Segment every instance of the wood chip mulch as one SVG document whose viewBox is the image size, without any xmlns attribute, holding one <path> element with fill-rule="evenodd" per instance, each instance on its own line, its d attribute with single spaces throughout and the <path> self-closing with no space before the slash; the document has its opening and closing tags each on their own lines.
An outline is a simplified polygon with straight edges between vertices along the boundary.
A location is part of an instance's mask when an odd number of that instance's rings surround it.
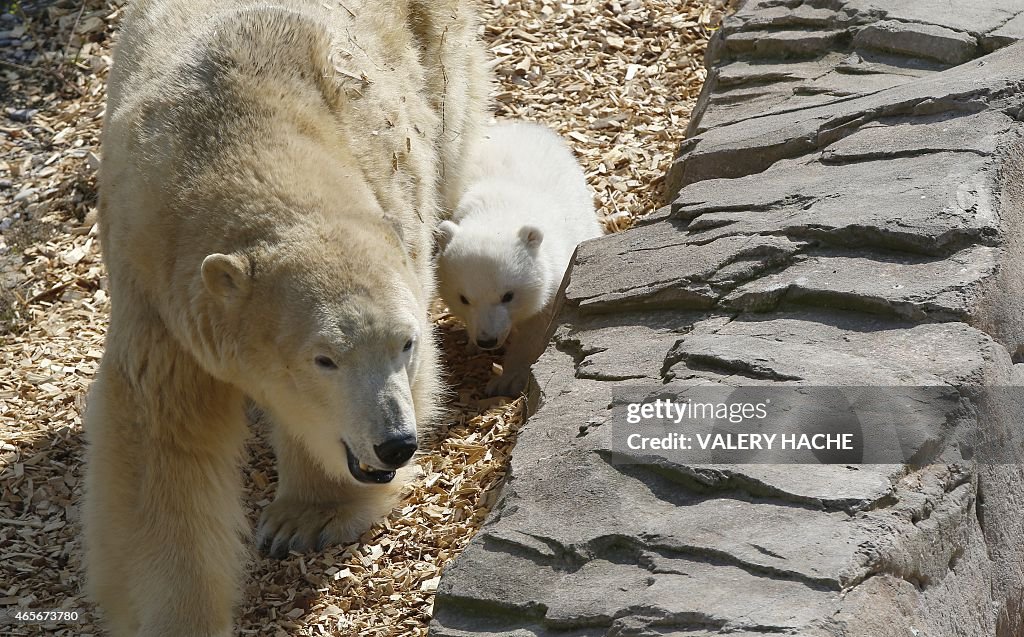
<svg viewBox="0 0 1024 637">
<path fill-rule="evenodd" d="M 109 304 L 95 227 L 95 172 L 100 163 L 99 138 L 111 44 L 125 0 L 0 0 L 0 608 L 83 608 L 82 624 L 0 626 L 0 634 L 99 635 L 98 616 L 82 597 L 77 506 L 82 487 L 82 412 L 86 391 L 100 360 Z M 613 1 L 493 0 L 485 6 L 483 35 L 496 61 L 496 116 L 541 121 L 558 130 L 577 152 L 595 192 L 595 199 L 609 232 L 620 230 L 659 205 L 663 180 L 705 76 L 701 61 L 707 40 L 725 10 L 726 0 L 643 0 Z M 348 635 L 398 637 L 425 635 L 441 570 L 464 548 L 495 502 L 524 412 L 524 399 L 484 399 L 481 394 L 497 359 L 465 354 L 466 332 L 439 306 L 435 316 L 444 344 L 454 398 L 442 427 L 429 434 L 417 461 L 421 472 L 394 513 L 353 545 L 282 560 L 253 556 L 239 621 L 240 635 Z M 256 428 L 245 473 L 250 520 L 274 497 L 275 473 L 263 432 Z"/>
</svg>

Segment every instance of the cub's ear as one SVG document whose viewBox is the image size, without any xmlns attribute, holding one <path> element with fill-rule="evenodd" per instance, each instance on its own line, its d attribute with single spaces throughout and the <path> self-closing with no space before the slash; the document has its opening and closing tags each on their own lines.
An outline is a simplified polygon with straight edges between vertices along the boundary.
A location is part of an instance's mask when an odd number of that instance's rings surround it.
<svg viewBox="0 0 1024 637">
<path fill-rule="evenodd" d="M 436 231 L 436 253 L 442 253 L 447 247 L 458 231 L 458 225 L 451 221 L 445 220 L 438 225 Z"/>
<path fill-rule="evenodd" d="M 219 297 L 237 298 L 247 295 L 251 286 L 251 278 L 248 260 L 238 256 L 215 253 L 206 257 L 202 263 L 201 272 L 204 284 L 209 292 Z"/>
<path fill-rule="evenodd" d="M 520 239 L 526 246 L 530 252 L 535 254 L 539 248 L 543 240 L 543 233 L 538 227 L 526 225 L 520 228 L 518 235 Z"/>
</svg>

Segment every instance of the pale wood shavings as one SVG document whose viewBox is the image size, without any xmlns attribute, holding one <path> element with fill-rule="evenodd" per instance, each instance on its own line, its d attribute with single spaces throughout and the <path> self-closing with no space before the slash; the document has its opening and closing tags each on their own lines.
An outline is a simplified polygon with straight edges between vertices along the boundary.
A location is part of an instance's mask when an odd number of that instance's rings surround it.
<svg viewBox="0 0 1024 637">
<path fill-rule="evenodd" d="M 59 626 L 3 626 L 4 634 L 101 635 L 96 616 L 83 598 L 77 505 L 82 489 L 82 415 L 85 393 L 100 361 L 109 306 L 96 238 L 94 176 L 100 162 L 98 141 L 113 30 L 122 11 L 123 0 L 60 0 L 21 3 L 22 11 L 0 19 L 0 221 L 0 607 L 85 607 L 85 623 Z M 657 0 L 553 2 L 545 1 L 496 1 L 487 8 L 482 32 L 497 63 L 497 115 L 542 121 L 562 133 L 580 157 L 608 230 L 621 230 L 658 205 L 661 179 L 676 149 L 704 77 L 701 61 L 709 32 L 722 14 L 718 3 Z M 463 549 L 493 505 L 524 411 L 523 400 L 483 399 L 481 393 L 498 359 L 464 353 L 465 332 L 439 307 L 435 317 L 442 333 L 454 395 L 449 416 L 426 440 L 417 461 L 422 472 L 392 515 L 353 545 L 278 561 L 254 556 L 240 611 L 239 630 L 242 635 L 359 635 L 389 637 L 424 636 L 441 570 Z M 276 476 L 262 430 L 249 443 L 250 459 L 245 468 L 247 507 L 252 522 L 273 496 Z"/>
<path fill-rule="evenodd" d="M 19 13 L 0 15 L 0 89 L 0 607 L 83 608 L 78 513 L 82 484 L 82 451 L 81 418 L 85 392 L 98 367 L 109 308 L 94 221 L 96 156 L 109 58 L 110 33 L 120 11 L 116 2 L 61 2 L 22 2 Z M 4 635 L 46 634 L 68 636 L 100 633 L 89 611 L 84 623 L 44 626 L 18 625 L 0 627 Z"/>
<path fill-rule="evenodd" d="M 575 150 L 596 193 L 596 203 L 609 232 L 627 228 L 636 217 L 651 212 L 661 204 L 663 179 L 677 150 L 706 73 L 702 63 L 708 37 L 720 21 L 725 1 L 685 2 L 670 0 L 641 0 L 560 2 L 555 0 L 494 0 L 494 19 L 487 20 L 486 35 L 498 63 L 496 70 L 500 83 L 497 99 L 499 117 L 532 119 L 549 124 L 562 134 Z"/>
</svg>

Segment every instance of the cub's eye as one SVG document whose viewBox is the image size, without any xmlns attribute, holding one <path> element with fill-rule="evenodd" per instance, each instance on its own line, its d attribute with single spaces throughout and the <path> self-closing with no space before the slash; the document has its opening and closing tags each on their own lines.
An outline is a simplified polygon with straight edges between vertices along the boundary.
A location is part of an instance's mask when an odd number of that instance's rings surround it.
<svg viewBox="0 0 1024 637">
<path fill-rule="evenodd" d="M 469 305 L 470 303 L 466 297 L 464 295 L 460 295 L 460 300 L 463 305 Z"/>
<path fill-rule="evenodd" d="M 320 355 L 315 357 L 315 364 L 322 369 L 331 370 L 337 369 L 337 365 L 335 361 L 328 357 Z"/>
<path fill-rule="evenodd" d="M 509 291 L 504 294 L 501 299 L 502 304 L 503 303 L 508 303 L 512 301 L 514 296 L 513 292 Z"/>
<path fill-rule="evenodd" d="M 411 351 L 412 348 L 414 343 L 413 339 L 408 339 L 410 340 L 407 340 L 403 347 L 403 352 L 407 352 Z"/>
</svg>

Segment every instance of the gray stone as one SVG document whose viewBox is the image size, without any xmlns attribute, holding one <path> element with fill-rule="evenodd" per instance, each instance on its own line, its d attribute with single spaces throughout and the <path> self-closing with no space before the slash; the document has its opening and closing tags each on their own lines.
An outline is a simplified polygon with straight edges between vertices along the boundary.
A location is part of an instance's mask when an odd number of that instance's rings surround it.
<svg viewBox="0 0 1024 637">
<path fill-rule="evenodd" d="M 738 630 L 769 632 L 811 630 L 819 618 L 832 616 L 839 607 L 838 592 L 870 581 L 887 569 L 920 580 L 934 576 L 957 547 L 951 545 L 921 553 L 912 519 L 937 519 L 927 503 L 948 490 L 966 494 L 961 476 L 937 474 L 928 478 L 931 496 L 914 498 L 900 492 L 901 467 L 865 467 L 870 473 L 852 479 L 850 469 L 839 467 L 792 468 L 751 466 L 677 467 L 669 471 L 612 465 L 604 454 L 608 432 L 600 426 L 582 437 L 565 426 L 592 410 L 600 413 L 608 399 L 577 388 L 574 392 L 552 389 L 546 402 L 524 430 L 513 461 L 513 475 L 494 518 L 446 574 L 438 594 L 433 635 L 496 635 L 615 634 L 630 627 L 670 626 L 680 630 L 716 626 L 716 633 Z M 983 373 L 984 356 L 977 356 L 974 366 L 949 371 L 933 364 L 945 351 L 970 357 L 980 343 L 992 344 L 983 334 L 957 325 L 929 325 L 888 333 L 866 332 L 858 342 L 850 341 L 851 325 L 840 323 L 823 331 L 796 317 L 787 325 L 767 327 L 764 322 L 712 322 L 719 342 L 736 343 L 766 333 L 784 339 L 788 333 L 806 335 L 807 349 L 793 352 L 790 361 L 834 346 L 862 359 L 867 379 L 878 360 L 894 362 L 893 374 L 907 372 L 898 382 L 926 382 L 921 370 L 932 369 L 932 381 L 958 382 L 966 375 Z M 905 518 L 877 514 L 878 505 L 893 498 L 905 502 Z M 970 515 L 962 499 L 948 505 L 950 520 L 961 520 Z M 898 360 L 885 352 L 918 351 L 917 360 Z M 699 337 L 685 336 L 683 343 L 701 347 Z M 849 379 L 841 362 L 831 373 Z M 685 487 L 688 478 L 705 488 Z"/>
<path fill-rule="evenodd" d="M 972 152 L 985 156 L 991 156 L 999 150 L 999 140 L 1015 126 L 1013 119 L 1001 112 L 985 112 L 975 115 L 950 114 L 933 118 L 908 118 L 886 121 L 878 121 L 861 127 L 857 132 L 830 145 L 822 151 L 822 161 L 828 163 L 842 163 L 939 152 Z"/>
<path fill-rule="evenodd" d="M 927 153 L 915 158 L 912 151 L 901 151 L 894 136 L 894 145 L 876 149 L 873 153 L 893 158 L 886 162 L 852 160 L 850 164 L 828 165 L 818 159 L 783 161 L 761 173 L 733 180 L 719 179 L 700 181 L 682 190 L 673 205 L 672 219 L 685 223 L 687 241 L 712 247 L 721 240 L 769 232 L 784 235 L 794 240 L 814 240 L 845 247 L 874 247 L 878 249 L 895 249 L 927 255 L 947 255 L 969 244 L 993 242 L 998 232 L 998 219 L 990 200 L 994 177 L 983 157 L 968 153 Z M 944 163 L 947 172 L 935 174 L 935 162 Z M 842 158 L 843 149 L 828 158 L 833 161 Z M 880 167 L 884 166 L 885 178 L 879 178 Z M 849 153 L 857 154 L 856 146 Z"/>
<path fill-rule="evenodd" d="M 694 324 L 707 318 L 705 313 L 671 310 L 630 313 L 600 314 L 582 319 L 573 326 L 564 326 L 555 333 L 554 340 L 563 351 L 573 354 L 576 378 L 606 381 L 624 381 L 634 379 L 660 380 L 664 358 L 682 333 L 690 330 Z"/>
<path fill-rule="evenodd" d="M 782 113 L 839 102 L 854 96 L 865 95 L 905 83 L 939 68 L 935 66 L 920 68 L 895 66 L 886 62 L 883 56 L 863 56 L 855 54 L 831 53 L 811 61 L 788 64 L 781 70 L 777 64 L 753 63 L 741 60 L 725 66 L 719 74 L 710 81 L 720 88 L 707 99 L 709 110 L 703 116 L 691 122 L 690 134 L 752 118 Z"/>
<path fill-rule="evenodd" d="M 931 24 L 966 33 L 984 33 L 997 28 L 1013 17 L 1022 13 L 1024 9 L 1018 0 L 993 0 L 950 3 L 946 0 L 916 0 L 909 2 L 902 0 L 852 0 L 845 3 L 844 11 L 855 11 L 860 15 L 871 14 L 884 18 L 910 23 Z"/>
<path fill-rule="evenodd" d="M 747 311 L 765 312 L 786 304 L 810 305 L 886 314 L 913 321 L 936 320 L 960 320 L 971 322 L 976 316 L 976 305 L 982 294 L 982 287 L 995 272 L 998 256 L 996 248 L 976 247 L 959 252 L 947 258 L 926 260 L 910 257 L 868 258 L 849 256 L 811 256 L 777 273 L 740 286 L 724 298 L 722 303 L 725 307 Z"/>
<path fill-rule="evenodd" d="M 619 549 L 665 554 L 694 561 L 713 560 L 837 591 L 868 575 L 867 559 L 857 548 L 869 540 L 868 527 L 860 524 L 856 515 L 841 511 L 827 511 L 726 497 L 687 500 L 663 488 L 666 482 L 642 467 L 623 466 L 612 470 L 601 466 L 585 469 L 588 480 L 588 493 L 571 512 L 541 509 L 502 512 L 503 525 L 489 534 L 488 539 L 544 561 L 578 563 Z M 558 507 L 560 491 L 565 488 L 555 480 L 530 484 L 539 501 Z M 793 529 L 815 529 L 812 534 L 793 542 Z M 650 501 L 652 489 L 668 493 L 667 500 Z M 593 524 L 593 520 L 610 515 L 602 524 Z M 658 470 L 669 475 L 678 468 Z"/>
<path fill-rule="evenodd" d="M 920 58 L 933 59 L 946 64 L 957 65 L 973 59 L 978 54 L 978 43 L 975 37 L 970 34 L 935 25 L 885 20 L 867 26 L 860 30 L 853 40 L 853 47 L 872 49 Z"/>
<path fill-rule="evenodd" d="M 939 26 L 954 31 L 971 34 L 982 34 L 997 30 L 1024 12 L 1018 0 L 994 0 L 951 3 L 946 0 L 846 0 L 835 2 L 794 3 L 780 3 L 775 0 L 751 0 L 744 3 L 727 24 L 727 31 L 751 30 L 802 26 L 822 29 L 855 26 L 889 20 L 914 24 Z"/>
<path fill-rule="evenodd" d="M 991 51 L 1024 40 L 1024 12 L 1022 12 L 995 29 L 982 36 L 981 43 L 986 51 Z"/>
<path fill-rule="evenodd" d="M 904 473 L 902 465 L 806 465 L 795 471 L 788 465 L 750 464 L 737 465 L 717 464 L 713 465 L 694 465 L 676 469 L 681 473 L 689 475 L 696 484 L 694 488 L 722 491 L 738 488 L 747 493 L 789 501 L 827 510 L 841 510 L 853 513 L 875 507 L 884 499 L 893 497 L 895 484 Z"/>
<path fill-rule="evenodd" d="M 797 31 L 763 31 L 735 33 L 726 40 L 727 51 L 736 54 L 753 54 L 759 56 L 786 57 L 807 57 L 821 54 L 834 49 L 848 36 L 843 30 L 825 31 L 816 31 L 801 30 Z"/>
<path fill-rule="evenodd" d="M 707 179 L 740 177 L 762 171 L 781 159 L 795 157 L 821 149 L 871 122 L 886 118 L 947 113 L 974 113 L 985 110 L 987 103 L 1000 110 L 1024 105 L 1024 80 L 1019 75 L 1020 60 L 1024 50 L 1023 43 L 996 52 L 979 60 L 866 96 L 829 105 L 765 116 L 709 130 L 685 143 L 686 153 L 674 162 L 667 179 L 667 193 L 676 193 L 683 186 Z"/>
<path fill-rule="evenodd" d="M 823 385 L 918 386 L 979 383 L 986 375 L 986 358 L 998 357 L 998 349 L 989 336 L 962 323 L 925 324 L 914 326 L 856 314 L 843 315 L 807 311 L 736 319 L 710 333 L 697 329 L 686 335 L 666 357 L 663 371 L 667 380 L 713 380 L 730 384 L 741 384 L 752 379 L 815 383 Z"/>
<path fill-rule="evenodd" d="M 814 60 L 794 62 L 786 65 L 781 65 L 760 61 L 752 61 L 740 60 L 725 66 L 717 72 L 717 95 L 712 97 L 724 99 L 733 87 L 748 85 L 758 85 L 765 89 L 778 89 L 778 84 L 810 80 L 821 76 L 838 66 L 846 56 L 840 53 L 830 53 Z"/>
<path fill-rule="evenodd" d="M 658 309 L 667 305 L 678 308 L 699 309 L 711 307 L 735 282 L 782 263 L 801 248 L 801 244 L 782 237 L 725 237 L 707 246 L 688 242 L 670 224 L 656 224 L 639 228 L 635 232 L 612 235 L 602 241 L 582 245 L 578 251 L 576 266 L 578 275 L 572 279 L 565 293 L 566 302 L 585 311 L 634 310 L 638 308 Z M 727 281 L 720 278 L 723 273 L 729 274 Z"/>
<path fill-rule="evenodd" d="M 514 630 L 524 628 L 522 635 L 587 635 L 652 634 L 632 632 L 652 625 L 679 630 L 714 627 L 721 632 L 745 631 L 779 633 L 789 632 L 808 625 L 814 618 L 833 613 L 837 607 L 836 596 L 798 582 L 762 579 L 740 568 L 665 556 L 653 551 L 623 551 L 623 555 L 611 555 L 615 561 L 592 560 L 577 568 L 557 569 L 542 566 L 513 549 L 504 552 L 500 562 L 481 550 L 486 541 L 470 546 L 457 564 L 448 569 L 437 594 L 432 634 L 439 636 L 494 634 L 515 635 Z M 529 589 L 510 589 L 503 583 L 509 573 L 522 573 L 531 583 Z M 470 603 L 463 600 L 458 591 L 471 584 L 476 595 Z M 464 603 L 468 613 L 458 613 Z"/>
<path fill-rule="evenodd" d="M 725 26 L 726 33 L 767 29 L 777 29 L 797 27 L 826 29 L 863 23 L 868 18 L 855 12 L 836 11 L 826 7 L 816 7 L 803 3 L 788 6 L 766 2 L 745 2 L 730 19 Z"/>
<path fill-rule="evenodd" d="M 432 636 L 639 637 L 788 634 L 806 637 L 905 637 L 909 635 L 1024 635 L 1024 454 L 1024 392 L 990 389 L 1024 379 L 1024 308 L 1024 43 L 951 68 L 940 68 L 1010 40 L 1024 9 L 1019 1 L 749 0 L 727 21 L 708 50 L 710 72 L 686 140 L 668 181 L 673 202 L 630 230 L 581 245 L 561 301 L 551 344 L 533 368 L 530 418 L 520 432 L 505 490 L 485 526 L 441 579 L 431 629 Z M 792 465 L 683 463 L 668 456 L 612 457 L 612 390 L 622 384 L 665 393 L 697 385 L 988 388 L 995 401 L 967 388 L 955 400 L 920 403 L 905 410 L 873 403 L 875 411 L 899 425 L 899 445 L 912 444 L 912 465 Z M 1012 454 L 1010 463 L 986 456 L 986 447 L 944 445 L 976 427 Z M 914 422 L 939 423 L 937 430 L 916 430 Z"/>
<path fill-rule="evenodd" d="M 931 2 L 849 1 L 837 4 L 765 2 L 745 2 L 712 40 L 709 56 L 734 58 L 711 71 L 688 131 L 690 135 L 753 117 L 834 103 L 848 96 L 864 95 L 902 83 L 902 76 L 918 75 L 970 60 L 982 50 L 989 52 L 1023 39 L 1020 7 L 1012 0 L 952 7 L 938 0 Z M 744 94 L 724 89 L 728 82 L 719 83 L 718 74 L 729 75 L 734 67 L 749 64 L 783 73 L 797 72 L 800 65 L 777 62 L 790 57 L 814 57 L 800 64 L 804 66 L 831 66 L 840 77 L 818 73 L 814 79 L 789 77 L 787 81 L 755 81 Z M 834 58 L 846 55 L 851 45 L 858 49 L 861 64 L 835 66 Z"/>
</svg>

